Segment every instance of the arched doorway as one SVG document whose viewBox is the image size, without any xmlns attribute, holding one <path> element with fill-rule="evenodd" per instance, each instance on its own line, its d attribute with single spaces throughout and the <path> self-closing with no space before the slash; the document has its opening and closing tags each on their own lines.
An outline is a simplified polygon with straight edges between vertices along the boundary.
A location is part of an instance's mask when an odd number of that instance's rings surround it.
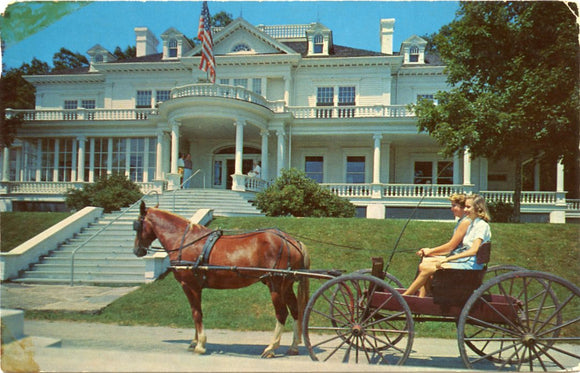
<svg viewBox="0 0 580 373">
<path fill-rule="evenodd" d="M 232 178 L 229 176 L 235 173 L 235 146 L 228 146 L 219 149 L 214 152 L 213 157 L 212 184 L 213 188 L 220 189 L 232 189 Z M 259 161 L 261 158 L 261 150 L 255 147 L 245 146 L 243 149 L 242 174 L 247 174 L 252 168 L 254 161 Z"/>
</svg>

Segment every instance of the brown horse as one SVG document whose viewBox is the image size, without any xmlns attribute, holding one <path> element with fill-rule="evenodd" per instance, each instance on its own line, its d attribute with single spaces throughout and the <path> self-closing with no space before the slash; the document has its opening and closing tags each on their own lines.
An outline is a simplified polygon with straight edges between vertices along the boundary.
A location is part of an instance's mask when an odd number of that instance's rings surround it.
<svg viewBox="0 0 580 373">
<path fill-rule="evenodd" d="M 287 354 L 298 355 L 298 345 L 301 341 L 303 312 L 308 299 L 309 285 L 307 276 L 298 276 L 298 299 L 293 290 L 293 282 L 297 279 L 288 272 L 281 271 L 282 275 L 276 270 L 291 270 L 308 269 L 310 264 L 309 256 L 305 246 L 285 233 L 275 229 L 260 230 L 236 235 L 224 235 L 217 240 L 209 253 L 204 253 L 204 245 L 213 231 L 201 225 L 191 224 L 183 217 L 155 208 L 147 208 L 142 201 L 139 219 L 133 224 L 137 233 L 134 250 L 135 255 L 141 257 L 147 254 L 147 250 L 155 238 L 159 240 L 172 262 L 196 263 L 201 254 L 204 258 L 204 264 L 210 266 L 272 269 L 276 274 L 266 271 L 215 269 L 173 269 L 174 276 L 181 285 L 190 304 L 196 331 L 192 344 L 196 353 L 205 353 L 206 338 L 202 322 L 201 296 L 203 288 L 220 289 L 235 289 L 245 287 L 260 281 L 269 287 L 277 321 L 273 340 L 264 350 L 261 357 L 272 357 L 279 346 L 282 332 L 289 310 L 294 320 L 294 338 Z"/>
</svg>

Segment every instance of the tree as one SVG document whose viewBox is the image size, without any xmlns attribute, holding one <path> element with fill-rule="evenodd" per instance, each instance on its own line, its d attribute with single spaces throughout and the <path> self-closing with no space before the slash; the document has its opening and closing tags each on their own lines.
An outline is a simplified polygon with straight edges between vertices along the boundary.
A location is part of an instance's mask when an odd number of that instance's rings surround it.
<svg viewBox="0 0 580 373">
<path fill-rule="evenodd" d="M 307 177 L 305 173 L 296 169 L 283 169 L 280 175 L 274 183 L 256 196 L 256 203 L 259 208 L 269 216 L 285 216 L 289 215 L 299 217 L 353 217 L 355 214 L 355 208 L 349 201 L 332 194 L 329 190 L 321 188 L 319 184 Z"/>
<path fill-rule="evenodd" d="M 418 128 L 431 134 L 442 147 L 442 153 L 447 156 L 467 148 L 473 157 L 486 157 L 492 159 L 507 158 L 513 160 L 515 180 L 514 193 L 514 221 L 519 221 L 522 180 L 522 163 L 527 158 L 538 156 L 555 163 L 561 158 L 574 175 L 578 170 L 579 120 L 579 66 L 578 23 L 565 4 L 558 2 L 461 2 L 457 17 L 451 24 L 444 26 L 434 40 L 436 47 L 446 65 L 451 90 L 436 93 L 437 105 L 424 99 L 412 106 L 418 115 Z"/>
<path fill-rule="evenodd" d="M 45 74 L 50 71 L 48 64 L 35 58 L 29 63 L 22 64 L 19 68 L 15 68 L 4 70 L 0 80 L 0 122 L 1 126 L 0 148 L 9 147 L 13 142 L 16 131 L 21 125 L 23 120 L 21 116 L 6 116 L 6 108 L 19 109 L 33 109 L 35 106 L 35 88 L 23 78 L 24 75 Z"/>
<path fill-rule="evenodd" d="M 85 56 L 78 52 L 73 52 L 63 47 L 58 52 L 54 54 L 53 59 L 53 72 L 59 72 L 77 68 L 88 67 L 89 63 Z"/>
<path fill-rule="evenodd" d="M 134 46 L 127 46 L 124 51 L 123 49 L 122 51 L 121 47 L 117 46 L 112 54 L 118 59 L 116 60 L 124 60 L 136 57 L 136 47 Z"/>
<path fill-rule="evenodd" d="M 222 11 L 218 13 L 211 17 L 211 25 L 215 27 L 224 27 L 231 23 L 233 19 L 231 14 L 224 11 Z"/>
</svg>

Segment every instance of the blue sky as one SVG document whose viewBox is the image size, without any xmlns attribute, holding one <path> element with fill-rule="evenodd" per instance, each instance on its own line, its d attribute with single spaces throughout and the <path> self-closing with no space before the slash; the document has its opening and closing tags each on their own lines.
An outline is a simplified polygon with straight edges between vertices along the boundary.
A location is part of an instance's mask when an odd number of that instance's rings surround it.
<svg viewBox="0 0 580 373">
<path fill-rule="evenodd" d="M 224 11 L 230 13 L 234 19 L 241 16 L 253 25 L 304 24 L 318 21 L 332 29 L 335 44 L 379 52 L 379 21 L 383 18 L 396 18 L 393 50 L 398 51 L 402 41 L 413 35 L 424 35 L 438 31 L 441 26 L 453 21 L 459 2 L 449 1 L 263 1 L 259 2 L 237 1 L 208 1 L 211 15 Z M 158 37 L 170 27 L 174 27 L 189 37 L 196 36 L 201 6 L 201 1 L 97 1 L 65 17 L 39 32 L 4 50 L 3 62 L 7 68 L 17 67 L 35 57 L 51 64 L 53 54 L 62 47 L 85 54 L 94 44 L 99 44 L 112 52 L 116 46 L 123 48 L 135 44 L 134 27 L 147 27 Z"/>
</svg>

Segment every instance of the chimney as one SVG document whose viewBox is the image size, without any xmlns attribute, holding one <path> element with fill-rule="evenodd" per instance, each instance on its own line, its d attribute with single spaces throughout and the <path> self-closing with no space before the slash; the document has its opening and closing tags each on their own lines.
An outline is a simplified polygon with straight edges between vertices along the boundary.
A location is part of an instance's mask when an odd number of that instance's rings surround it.
<svg viewBox="0 0 580 373">
<path fill-rule="evenodd" d="M 380 41 L 381 53 L 386 54 L 393 54 L 393 37 L 395 18 L 388 19 L 380 19 Z"/>
<path fill-rule="evenodd" d="M 136 57 L 141 57 L 157 53 L 157 46 L 159 42 L 152 32 L 146 27 L 135 27 L 136 41 Z"/>
</svg>

